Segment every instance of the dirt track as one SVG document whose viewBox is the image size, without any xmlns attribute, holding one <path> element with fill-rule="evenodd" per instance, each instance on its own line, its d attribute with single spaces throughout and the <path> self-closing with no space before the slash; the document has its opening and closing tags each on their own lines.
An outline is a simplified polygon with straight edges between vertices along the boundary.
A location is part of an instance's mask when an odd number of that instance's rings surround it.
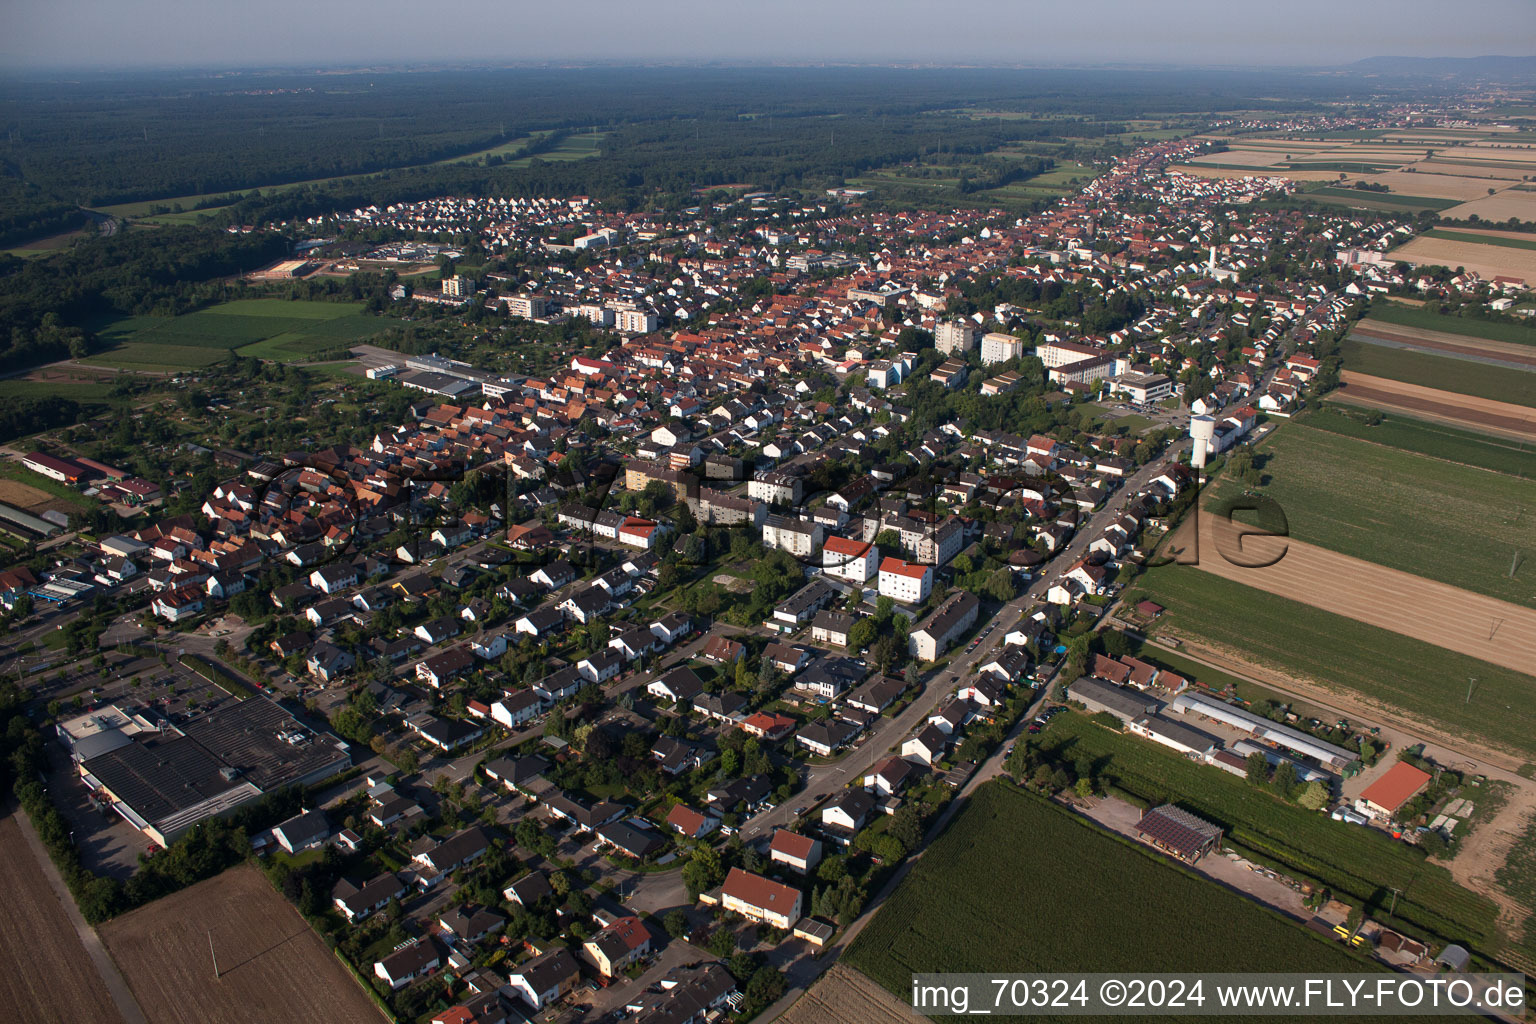
<svg viewBox="0 0 1536 1024">
<path fill-rule="evenodd" d="M 1254 562 L 1285 551 L 1276 564 L 1260 568 L 1240 568 L 1224 557 L 1202 557 L 1198 567 L 1220 577 L 1521 672 L 1531 672 L 1536 663 L 1536 611 L 1286 538 L 1246 537 L 1239 548 L 1237 527 L 1218 516 L 1201 516 L 1201 534 L 1223 550 L 1256 556 Z"/>
<path fill-rule="evenodd" d="M 254 866 L 242 865 L 106 923 L 100 931 L 110 953 L 127 978 L 138 1002 L 153 1023 L 191 1024 L 322 1020 L 334 1024 L 379 1024 L 383 1014 L 299 914 L 278 894 Z M 209 950 L 211 936 L 221 975 L 216 981 Z"/>
<path fill-rule="evenodd" d="M 26 843 L 14 809 L 0 821 L 0 891 L 6 894 L 6 910 L 0 917 L 0 1001 L 6 1020 L 21 1022 L 97 1022 L 111 1024 L 122 1020 L 58 898 Z"/>
<path fill-rule="evenodd" d="M 1450 425 L 1526 440 L 1536 440 L 1536 411 L 1522 406 L 1448 392 L 1345 370 L 1341 372 L 1341 388 L 1335 393 L 1340 400 L 1401 412 Z"/>
<path fill-rule="evenodd" d="M 915 1013 L 911 1008 L 857 971 L 839 962 L 779 1019 L 786 1024 L 917 1024 L 928 1019 Z"/>
</svg>

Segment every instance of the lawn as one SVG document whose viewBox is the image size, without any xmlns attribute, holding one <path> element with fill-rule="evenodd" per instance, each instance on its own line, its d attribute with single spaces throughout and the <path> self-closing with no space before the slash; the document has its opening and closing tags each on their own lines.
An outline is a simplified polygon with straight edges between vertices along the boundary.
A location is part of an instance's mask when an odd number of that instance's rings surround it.
<svg viewBox="0 0 1536 1024">
<path fill-rule="evenodd" d="M 1536 748 L 1536 678 L 1217 577 L 1194 567 L 1170 565 L 1147 571 L 1135 585 L 1168 610 L 1158 624 L 1201 639 L 1256 663 L 1394 708 L 1453 735 L 1463 735 L 1534 757 Z M 1468 678 L 1479 679 L 1473 699 L 1467 702 Z"/>
<path fill-rule="evenodd" d="M 243 356 L 279 360 L 302 361 L 381 332 L 388 323 L 363 311 L 361 304 L 269 299 L 248 299 L 225 303 L 178 317 L 133 317 L 115 321 L 99 332 L 103 341 L 117 346 L 86 360 L 95 364 L 136 368 L 177 369 L 209 365 L 224 358 L 226 352 L 237 349 Z"/>
<path fill-rule="evenodd" d="M 1335 408 L 1326 408 L 1294 421 L 1309 427 L 1442 460 L 1518 476 L 1530 475 L 1533 455 L 1528 445 L 1515 441 L 1495 438 L 1394 414 L 1382 414 L 1382 421 L 1370 426 Z"/>
<path fill-rule="evenodd" d="M 1368 319 L 1362 322 L 1366 327 L 1373 321 L 1497 341 L 1522 344 L 1536 344 L 1536 327 L 1521 324 L 1498 322 L 1443 314 L 1423 307 L 1390 302 L 1377 302 L 1372 305 Z"/>
<path fill-rule="evenodd" d="M 1440 390 L 1529 407 L 1536 407 L 1536 372 L 1465 359 L 1433 355 L 1418 351 L 1370 343 L 1353 334 L 1340 344 L 1346 370 Z"/>
<path fill-rule="evenodd" d="M 1533 604 L 1529 580 L 1507 576 L 1514 550 L 1536 551 L 1536 517 L 1521 511 L 1536 508 L 1536 481 L 1456 464 L 1310 427 L 1305 420 L 1281 427 L 1255 451 L 1265 481 L 1258 491 L 1279 503 L 1286 515 L 1291 537 L 1426 578 L 1526 606 Z M 1217 500 L 1235 496 L 1242 485 L 1235 479 L 1221 479 L 1212 496 Z"/>
<path fill-rule="evenodd" d="M 1349 903 L 1363 905 L 1371 917 L 1385 918 L 1392 886 L 1402 890 L 1394 916 L 1415 934 L 1437 940 L 1462 942 L 1487 953 L 1496 943 L 1496 908 L 1492 901 L 1457 884 L 1446 868 L 1430 864 L 1414 848 L 1390 838 L 1386 833 L 1336 821 L 1318 812 L 1305 810 L 1224 771 L 1191 761 L 1170 749 L 1129 734 L 1113 731 L 1075 712 L 1053 720 L 1037 742 L 1048 758 L 1071 764 L 1086 756 L 1093 762 L 1095 774 L 1151 805 L 1172 801 L 1225 829 L 1229 843 L 1281 870 L 1324 885 Z"/>
<path fill-rule="evenodd" d="M 945 972 L 1174 971 L 1185 970 L 1358 972 L 1373 970 L 1367 960 L 1275 913 L 1169 862 L 1148 849 L 1102 831 L 1078 816 L 999 780 L 981 787 L 847 951 L 847 962 L 899 997 L 910 998 L 913 973 Z"/>
</svg>

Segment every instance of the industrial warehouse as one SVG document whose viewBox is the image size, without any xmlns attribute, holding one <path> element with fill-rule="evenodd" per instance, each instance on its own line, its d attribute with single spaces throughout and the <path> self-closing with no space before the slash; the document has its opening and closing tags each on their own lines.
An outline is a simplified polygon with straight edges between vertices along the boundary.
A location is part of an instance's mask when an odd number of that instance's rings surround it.
<svg viewBox="0 0 1536 1024">
<path fill-rule="evenodd" d="M 343 771 L 351 762 L 347 744 L 328 734 L 314 732 L 269 699 L 252 698 L 228 703 L 176 726 L 148 713 L 109 707 L 58 725 L 58 732 L 88 788 L 152 841 L 164 847 L 203 820 L 222 815 L 289 785 L 310 785 Z"/>
</svg>

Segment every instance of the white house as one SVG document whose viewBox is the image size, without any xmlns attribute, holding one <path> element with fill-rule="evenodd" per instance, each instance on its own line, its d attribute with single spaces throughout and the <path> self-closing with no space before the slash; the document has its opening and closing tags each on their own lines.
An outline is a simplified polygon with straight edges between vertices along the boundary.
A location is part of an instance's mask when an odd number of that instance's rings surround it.
<svg viewBox="0 0 1536 1024">
<path fill-rule="evenodd" d="M 901 559 L 887 556 L 880 563 L 878 575 L 878 591 L 881 596 L 887 596 L 901 603 L 918 603 L 926 599 L 931 592 L 933 577 L 932 566 L 909 563 Z"/>
</svg>

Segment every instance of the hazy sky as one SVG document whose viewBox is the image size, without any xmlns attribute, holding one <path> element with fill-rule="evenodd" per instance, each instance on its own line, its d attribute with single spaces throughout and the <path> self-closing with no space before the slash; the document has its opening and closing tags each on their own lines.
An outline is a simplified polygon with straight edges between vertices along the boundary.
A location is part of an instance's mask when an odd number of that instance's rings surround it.
<svg viewBox="0 0 1536 1024">
<path fill-rule="evenodd" d="M 253 0 L 8 0 L 0 40 L 0 66 L 11 69 L 45 67 L 344 65 L 381 62 L 599 59 L 641 63 L 652 60 L 815 60 L 1051 63 L 1094 61 L 1238 66 L 1338 64 L 1377 55 L 1459 56 L 1536 54 L 1536 0 L 956 0 L 649 0 L 445 0 Z"/>
</svg>

